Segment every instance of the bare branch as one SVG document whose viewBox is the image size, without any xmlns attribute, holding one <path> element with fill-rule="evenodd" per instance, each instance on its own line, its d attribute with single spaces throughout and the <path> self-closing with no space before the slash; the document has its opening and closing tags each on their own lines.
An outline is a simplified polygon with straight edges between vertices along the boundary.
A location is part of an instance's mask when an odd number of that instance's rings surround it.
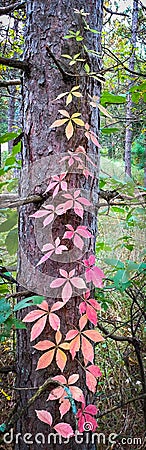
<svg viewBox="0 0 146 450">
<path fill-rule="evenodd" d="M 21 80 L 19 79 L 13 79 L 11 80 L 0 80 L 0 87 L 6 87 L 6 88 L 10 86 L 16 85 L 20 85 L 21 84 Z"/>
<path fill-rule="evenodd" d="M 22 61 L 14 58 L 10 58 L 0 57 L 0 64 L 10 67 L 16 68 L 27 72 L 30 70 L 30 66 L 28 62 L 26 61 Z"/>
<path fill-rule="evenodd" d="M 126 17 L 129 17 L 129 15 L 125 13 L 121 13 L 116 11 L 113 11 L 108 8 L 104 6 L 103 5 L 103 9 L 108 13 L 112 15 L 110 16 L 114 15 L 118 15 Z"/>
<path fill-rule="evenodd" d="M 8 14 L 11 12 L 13 12 L 15 10 L 21 9 L 25 6 L 26 2 L 27 1 L 22 1 L 24 2 L 14 3 L 4 7 L 0 7 L 0 16 Z"/>
<path fill-rule="evenodd" d="M 105 410 L 103 413 L 98 413 L 98 418 L 108 414 L 115 411 L 115 410 L 123 408 L 128 404 L 139 400 L 144 400 L 146 396 L 146 394 L 142 394 L 136 397 L 130 398 L 132 399 L 126 400 L 128 401 L 124 403 L 120 402 L 117 406 L 116 404 L 113 408 Z"/>
<path fill-rule="evenodd" d="M 113 58 L 114 59 L 127 71 L 130 73 L 146 78 L 146 74 L 145 74 L 141 72 L 137 72 L 132 70 L 125 66 L 123 62 L 109 49 L 107 47 L 103 47 L 105 48 L 103 49 L 107 55 L 109 52 Z"/>
</svg>

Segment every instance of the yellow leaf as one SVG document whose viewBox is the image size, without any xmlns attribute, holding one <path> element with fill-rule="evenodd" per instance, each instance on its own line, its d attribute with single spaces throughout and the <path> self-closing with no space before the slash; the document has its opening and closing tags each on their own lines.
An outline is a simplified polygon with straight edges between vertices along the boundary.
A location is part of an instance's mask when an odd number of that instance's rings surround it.
<svg viewBox="0 0 146 450">
<path fill-rule="evenodd" d="M 0 389 L 0 391 L 6 398 L 6 399 L 10 401 L 11 399 L 11 397 L 2 389 Z"/>
<path fill-rule="evenodd" d="M 80 126 L 84 126 L 84 122 L 80 119 L 75 118 L 74 120 L 73 118 L 73 120 L 76 124 Z"/>
<path fill-rule="evenodd" d="M 58 127 L 62 125 L 68 121 L 68 119 L 59 119 L 61 120 L 57 120 L 54 122 L 53 123 L 53 124 L 49 127 L 52 128 Z"/>
<path fill-rule="evenodd" d="M 67 95 L 66 104 L 67 106 L 71 103 L 72 99 L 72 95 L 70 92 L 68 96 Z"/>
<path fill-rule="evenodd" d="M 61 114 L 66 117 L 69 118 L 70 118 L 69 113 L 65 110 L 58 110 L 60 113 Z"/>
<path fill-rule="evenodd" d="M 72 118 L 78 117 L 82 114 L 81 113 L 77 113 L 79 112 L 72 114 L 71 118 L 74 119 Z"/>
<path fill-rule="evenodd" d="M 76 86 L 75 86 L 71 89 L 71 93 L 72 92 L 80 88 L 80 85 Z"/>
<path fill-rule="evenodd" d="M 70 120 L 67 125 L 65 130 L 66 136 L 68 140 L 72 137 L 74 130 L 72 123 L 72 121 Z"/>
<path fill-rule="evenodd" d="M 55 101 L 62 98 L 63 97 L 69 93 L 67 92 L 65 92 L 60 94 L 53 100 Z"/>
<path fill-rule="evenodd" d="M 82 95 L 80 92 L 73 92 L 73 95 L 79 98 L 83 96 Z"/>
</svg>

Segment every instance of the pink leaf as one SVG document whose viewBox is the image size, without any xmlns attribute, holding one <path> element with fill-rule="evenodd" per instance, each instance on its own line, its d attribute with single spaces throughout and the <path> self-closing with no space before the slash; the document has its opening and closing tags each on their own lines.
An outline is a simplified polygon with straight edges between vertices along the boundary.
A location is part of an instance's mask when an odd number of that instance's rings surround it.
<svg viewBox="0 0 146 450">
<path fill-rule="evenodd" d="M 81 331 L 82 331 L 87 323 L 87 316 L 85 313 L 79 320 L 79 326 Z"/>
<path fill-rule="evenodd" d="M 86 373 L 86 384 L 89 390 L 94 393 L 96 392 L 97 381 L 94 375 L 87 370 Z"/>
<path fill-rule="evenodd" d="M 66 272 L 64 269 L 60 269 L 60 271 L 59 269 L 60 273 L 62 276 L 63 277 L 67 278 L 68 276 L 67 270 Z"/>
<path fill-rule="evenodd" d="M 77 233 L 81 235 L 81 236 L 85 238 L 89 238 L 93 236 L 92 235 L 88 230 L 87 227 L 83 226 L 78 226 L 76 230 Z"/>
<path fill-rule="evenodd" d="M 73 277 L 71 280 L 72 283 L 76 288 L 81 289 L 86 289 L 86 287 L 85 283 L 83 279 L 78 277 Z"/>
<path fill-rule="evenodd" d="M 95 365 L 91 365 L 87 367 L 87 370 L 91 372 L 95 377 L 99 377 L 102 376 L 102 373 L 99 367 Z"/>
<path fill-rule="evenodd" d="M 88 283 L 92 281 L 92 269 L 88 268 L 85 270 L 85 276 L 87 284 Z"/>
<path fill-rule="evenodd" d="M 80 237 L 81 236 L 79 236 L 76 234 L 75 233 L 74 240 L 73 241 L 75 246 L 81 250 L 82 250 L 84 246 L 84 242 L 83 241 Z M 71 232 L 66 232 L 69 233 Z"/>
<path fill-rule="evenodd" d="M 92 141 L 96 146 L 100 148 L 101 146 L 98 141 L 96 137 L 95 137 L 93 133 L 92 134 L 91 132 L 90 137 Z"/>
<path fill-rule="evenodd" d="M 84 398 L 83 393 L 81 389 L 75 386 L 70 386 L 70 390 L 72 394 L 72 396 L 74 399 L 75 400 L 81 402 L 85 401 L 84 400 Z"/>
<path fill-rule="evenodd" d="M 90 322 L 94 324 L 96 327 L 97 323 L 97 314 L 93 307 L 88 305 L 87 304 L 86 313 L 88 318 Z"/>
<path fill-rule="evenodd" d="M 36 213 L 30 215 L 29 217 L 31 217 L 40 218 L 45 216 L 48 215 L 48 211 L 40 210 L 41 211 L 37 211 Z"/>
<path fill-rule="evenodd" d="M 93 347 L 91 343 L 82 335 L 82 347 L 81 347 L 83 355 L 85 360 L 90 361 L 92 363 L 93 363 L 94 355 Z"/>
<path fill-rule="evenodd" d="M 69 400 L 64 398 L 63 397 L 61 404 L 59 408 L 61 416 L 61 418 L 70 410 L 71 404 Z"/>
<path fill-rule="evenodd" d="M 70 231 L 66 231 L 64 234 L 63 239 L 72 239 L 73 235 L 74 237 L 74 232 Z"/>
<path fill-rule="evenodd" d="M 36 350 L 40 350 L 44 351 L 49 349 L 53 347 L 54 347 L 54 343 L 48 340 L 42 340 L 44 341 L 39 341 L 35 346 L 34 344 L 34 348 L 38 349 Z"/>
<path fill-rule="evenodd" d="M 81 203 L 86 206 L 90 206 L 92 204 L 89 202 L 90 201 L 85 198 L 83 197 L 78 197 L 78 199 L 77 200 Z"/>
<path fill-rule="evenodd" d="M 53 199 L 58 193 L 59 189 L 59 185 L 58 183 L 54 190 L 53 195 Z"/>
<path fill-rule="evenodd" d="M 101 288 L 102 286 L 102 280 L 105 276 L 102 270 L 99 268 L 95 266 L 93 272 L 92 280 L 95 286 Z"/>
<path fill-rule="evenodd" d="M 62 291 L 62 298 L 64 302 L 66 302 L 71 298 L 72 294 L 72 289 L 71 285 L 69 281 L 68 280 L 65 284 L 65 285 Z"/>
<path fill-rule="evenodd" d="M 26 315 L 22 321 L 25 322 L 32 322 L 41 317 L 45 314 L 45 312 L 37 310 L 34 310 L 32 311 Z"/>
<path fill-rule="evenodd" d="M 31 332 L 31 336 L 30 340 L 31 342 L 39 336 L 45 327 L 47 319 L 47 315 L 45 315 L 45 316 L 39 319 L 32 328 Z"/>
<path fill-rule="evenodd" d="M 85 302 L 81 302 L 79 306 L 79 310 L 80 314 L 84 314 L 86 311 L 86 303 Z"/>
<path fill-rule="evenodd" d="M 60 386 L 56 388 L 51 391 L 47 400 L 47 401 L 52 400 L 50 401 L 55 400 L 56 400 L 60 398 L 64 395 L 64 388 Z"/>
<path fill-rule="evenodd" d="M 67 383 L 66 378 L 62 375 L 58 375 L 52 378 L 52 379 L 59 382 L 60 383 L 65 384 L 66 386 Z"/>
<path fill-rule="evenodd" d="M 53 306 L 51 308 L 51 312 L 54 311 L 56 311 L 62 308 L 63 306 L 64 308 L 64 305 L 62 301 L 57 301 L 59 302 L 55 302 Z"/>
<path fill-rule="evenodd" d="M 85 420 L 86 422 L 91 424 L 92 428 L 92 432 L 94 432 L 98 426 L 96 419 L 89 414 L 87 412 L 85 415 Z"/>
<path fill-rule="evenodd" d="M 75 269 L 74 269 L 70 271 L 69 274 L 69 278 L 73 277 L 75 273 Z"/>
<path fill-rule="evenodd" d="M 51 282 L 50 287 L 52 288 L 56 288 L 61 286 L 65 283 L 65 279 L 59 278 L 57 278 L 57 279 Z"/>
<path fill-rule="evenodd" d="M 71 374 L 73 375 L 69 376 L 68 381 L 68 385 L 69 385 L 73 384 L 77 382 L 79 378 L 79 374 Z"/>
<path fill-rule="evenodd" d="M 36 413 L 38 418 L 43 422 L 46 423 L 51 426 L 52 424 L 52 416 L 48 411 L 42 410 L 35 410 Z"/>
<path fill-rule="evenodd" d="M 54 428 L 57 433 L 63 437 L 66 438 L 70 437 L 74 435 L 73 429 L 72 428 L 69 424 L 65 423 L 61 422 L 63 423 L 58 423 Z"/>
<path fill-rule="evenodd" d="M 95 415 L 96 415 L 98 411 L 96 406 L 91 404 L 86 406 L 84 411 L 88 413 L 88 414 Z"/>
<path fill-rule="evenodd" d="M 46 311 L 48 311 L 48 303 L 44 300 L 42 303 L 37 305 L 38 307 Z"/>
<path fill-rule="evenodd" d="M 55 250 L 52 250 L 48 252 L 40 259 L 41 260 L 37 263 L 36 267 L 40 265 L 50 258 L 50 257 L 54 251 Z"/>
<path fill-rule="evenodd" d="M 67 183 L 64 181 L 62 181 L 61 184 L 61 188 L 63 191 L 67 191 Z"/>
<path fill-rule="evenodd" d="M 73 339 L 78 335 L 78 331 L 76 330 L 70 330 L 66 335 L 66 340 L 70 340 L 69 341 Z"/>
<path fill-rule="evenodd" d="M 97 310 L 101 310 L 101 305 L 94 299 L 89 299 L 88 301 L 92 306 L 93 307 Z"/>
<path fill-rule="evenodd" d="M 82 205 L 76 201 L 75 200 L 74 206 L 74 210 L 77 215 L 83 219 L 83 215 L 84 211 Z"/>
<path fill-rule="evenodd" d="M 69 208 L 70 210 L 73 206 L 73 200 L 68 200 L 68 201 L 64 203 L 64 212 L 66 212 Z"/>
<path fill-rule="evenodd" d="M 59 329 L 60 327 L 60 318 L 55 314 L 51 312 L 49 315 L 49 322 L 51 326 L 55 331 Z"/>
<path fill-rule="evenodd" d="M 57 183 L 55 182 L 50 182 L 45 192 L 46 193 L 55 187 Z"/>
<path fill-rule="evenodd" d="M 54 213 L 53 213 L 49 214 L 49 215 L 43 222 L 44 227 L 51 223 L 54 218 Z"/>
</svg>

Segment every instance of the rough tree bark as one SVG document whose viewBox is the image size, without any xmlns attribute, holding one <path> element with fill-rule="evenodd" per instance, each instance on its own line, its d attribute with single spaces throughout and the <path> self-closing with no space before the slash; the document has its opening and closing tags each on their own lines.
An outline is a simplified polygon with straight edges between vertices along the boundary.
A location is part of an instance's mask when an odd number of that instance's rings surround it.
<svg viewBox="0 0 146 450">
<path fill-rule="evenodd" d="M 132 112 L 132 108 L 133 106 L 131 97 L 131 93 L 129 92 L 127 97 L 126 116 L 126 123 L 125 144 L 125 174 L 131 177 L 131 156 L 132 134 L 132 126 L 133 128 L 132 119 L 133 115 Z M 137 36 L 138 14 L 138 0 L 133 0 L 132 21 L 131 41 L 132 49 L 132 54 L 129 63 L 129 69 L 133 71 L 134 71 L 135 61 L 135 52 Z M 130 76 L 130 78 L 128 86 L 128 90 L 132 87 L 133 83 L 133 76 Z"/>
<path fill-rule="evenodd" d="M 90 123 L 94 132 L 98 133 L 99 125 L 99 117 L 98 110 L 90 107 L 88 94 L 92 95 L 100 95 L 100 83 L 87 76 L 63 77 L 46 50 L 46 44 L 51 44 L 51 50 L 57 59 L 61 59 L 61 53 L 68 53 L 72 55 L 81 51 L 81 43 L 71 39 L 65 41 L 63 37 L 69 29 L 76 31 L 80 29 L 82 35 L 86 36 L 85 42 L 87 47 L 99 52 L 101 48 L 102 10 L 103 6 L 102 0 L 94 0 L 86 2 L 86 0 L 41 0 L 37 1 L 27 0 L 27 15 L 25 37 L 25 50 L 24 57 L 32 67 L 29 76 L 24 73 L 23 88 L 23 116 L 24 138 L 22 154 L 22 171 L 20 187 L 20 196 L 43 193 L 52 174 L 64 172 L 65 168 L 59 164 L 61 157 L 69 149 L 75 150 L 79 144 L 84 146 L 88 154 L 97 165 L 95 177 L 87 179 L 80 173 L 69 173 L 67 181 L 70 189 L 81 188 L 87 196 L 97 203 L 98 196 L 98 177 L 99 159 L 98 148 L 88 141 L 83 132 L 79 126 L 69 143 L 66 138 L 63 127 L 54 130 L 48 130 L 50 126 L 58 116 L 58 109 L 64 108 L 64 101 L 53 102 L 54 98 L 62 92 L 69 91 L 74 85 L 80 85 L 80 89 L 83 95 L 82 99 L 76 101 L 67 108 L 70 114 L 81 109 L 83 121 Z M 58 276 L 62 263 L 54 259 L 38 267 L 36 265 L 42 255 L 41 250 L 44 239 L 41 229 L 35 227 L 33 219 L 28 216 L 40 208 L 44 201 L 43 198 L 39 205 L 32 204 L 21 207 L 19 214 L 19 256 L 18 279 L 19 283 L 30 291 L 45 296 L 50 306 L 56 301 L 50 296 L 49 281 Z M 31 448 L 23 439 L 24 433 L 31 433 L 33 437 L 33 450 L 42 449 L 58 450 L 64 446 L 68 450 L 95 450 L 96 445 L 90 441 L 78 445 L 73 439 L 67 444 L 47 444 L 48 426 L 37 420 L 34 409 L 48 409 L 55 418 L 56 422 L 60 422 L 59 417 L 57 402 L 46 402 L 50 387 L 35 403 L 17 423 L 16 432 L 20 434 L 18 441 L 15 445 L 15 450 L 25 450 Z M 20 408 L 24 407 L 34 392 L 31 388 L 42 385 L 47 378 L 60 372 L 55 363 L 44 370 L 35 371 L 38 359 L 38 351 L 35 351 L 30 343 L 30 327 L 18 332 L 17 343 L 17 386 L 28 388 L 18 392 L 17 400 Z M 61 331 L 64 337 L 70 326 L 77 325 L 79 316 L 77 307 L 79 300 L 75 295 L 60 314 L 61 320 Z M 71 210 L 63 216 L 59 216 L 54 222 L 52 231 L 53 239 L 64 234 L 65 224 L 70 223 L 75 227 L 82 222 Z M 79 372 L 81 379 L 81 388 L 85 386 L 84 372 L 77 361 L 68 360 L 68 364 L 64 375 Z M 79 14 L 75 14 L 74 8 L 83 9 L 90 15 L 86 17 L 92 28 L 99 30 L 97 34 L 85 31 Z M 83 224 L 89 226 L 95 237 L 96 231 L 96 215 L 89 210 L 85 212 Z M 86 58 L 92 70 L 98 72 L 101 62 L 96 55 L 91 55 L 87 53 Z M 68 271 L 76 267 L 77 273 L 82 273 L 82 265 L 68 259 L 64 263 L 63 267 Z M 54 332 L 49 326 L 41 336 L 42 338 L 54 339 Z M 36 443 L 34 439 L 36 434 L 42 432 L 46 438 L 46 444 Z M 64 420 L 74 426 L 74 421 L 69 413 Z M 86 250 L 86 256 L 94 245 L 92 239 Z M 92 403 L 92 396 L 87 392 L 88 397 Z M 19 317 L 26 315 L 25 310 Z"/>
</svg>

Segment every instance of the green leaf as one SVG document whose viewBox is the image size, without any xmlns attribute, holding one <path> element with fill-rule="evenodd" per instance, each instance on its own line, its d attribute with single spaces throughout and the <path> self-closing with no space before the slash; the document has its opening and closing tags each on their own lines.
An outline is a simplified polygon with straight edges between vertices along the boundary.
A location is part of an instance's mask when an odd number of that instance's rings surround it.
<svg viewBox="0 0 146 450">
<path fill-rule="evenodd" d="M 5 165 L 8 166 L 13 166 L 16 162 L 16 160 L 14 156 L 12 156 L 8 157 L 5 161 Z"/>
<path fill-rule="evenodd" d="M 11 256 L 17 252 L 18 244 L 18 229 L 16 228 L 14 229 L 12 229 L 7 235 L 7 236 L 5 240 L 5 244 L 8 252 Z"/>
<path fill-rule="evenodd" d="M 23 308 L 34 305 L 42 303 L 43 299 L 44 301 L 44 296 L 43 296 L 33 295 L 35 296 L 28 297 L 22 300 L 16 305 L 15 304 L 14 311 L 17 311 Z"/>
<path fill-rule="evenodd" d="M 105 260 L 106 264 L 107 264 L 115 268 L 116 269 L 120 269 L 124 268 L 124 263 L 121 261 L 114 258 L 111 259 L 107 258 Z"/>
<path fill-rule="evenodd" d="M 100 100 L 102 105 L 104 106 L 106 103 L 111 104 L 122 104 L 126 102 L 126 96 L 125 94 L 121 95 L 116 95 L 111 93 L 107 91 L 103 91 L 102 95 L 101 96 L 101 100 Z"/>
<path fill-rule="evenodd" d="M 90 71 L 90 68 L 88 64 L 86 63 L 84 66 L 84 68 L 87 74 L 88 73 L 89 75 Z"/>
<path fill-rule="evenodd" d="M 18 216 L 17 212 L 11 211 L 11 213 L 8 219 L 1 223 L 0 226 L 0 232 L 6 232 L 13 228 L 17 223 L 18 217 Z"/>
<path fill-rule="evenodd" d="M 20 153 L 21 149 L 21 143 L 20 141 L 17 145 L 13 146 L 12 151 L 12 155 L 14 156 L 19 153 Z"/>
<path fill-rule="evenodd" d="M 113 127 L 104 127 L 106 128 L 101 128 L 102 135 L 103 134 L 110 135 L 110 134 L 119 132 L 119 128 Z"/>
<path fill-rule="evenodd" d="M 3 134 L 0 138 L 0 144 L 8 142 L 11 140 L 15 139 L 19 134 L 17 131 L 17 133 L 15 132 L 10 132 L 12 133 L 7 133 Z"/>
</svg>

